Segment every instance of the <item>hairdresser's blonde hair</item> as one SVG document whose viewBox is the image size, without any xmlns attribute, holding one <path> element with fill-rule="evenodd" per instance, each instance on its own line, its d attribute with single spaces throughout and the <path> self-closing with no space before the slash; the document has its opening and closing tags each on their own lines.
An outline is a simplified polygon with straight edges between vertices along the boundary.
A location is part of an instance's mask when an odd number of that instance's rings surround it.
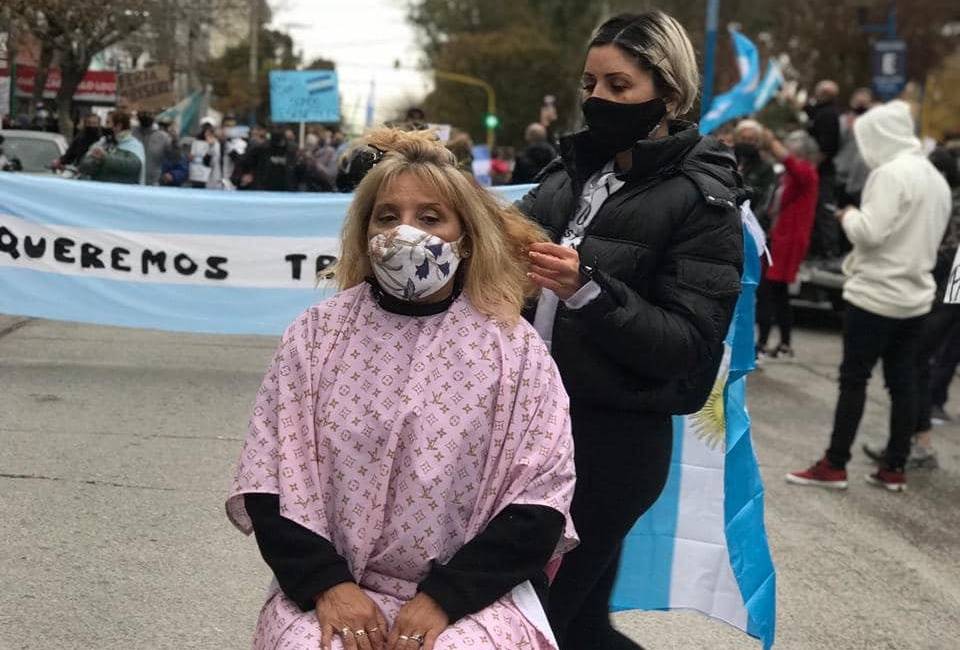
<svg viewBox="0 0 960 650">
<path fill-rule="evenodd" d="M 479 311 L 498 320 L 514 324 L 518 319 L 526 299 L 535 295 L 537 290 L 527 277 L 529 266 L 527 250 L 531 243 L 549 241 L 543 231 L 514 207 L 505 203 L 467 177 L 457 169 L 455 156 L 438 142 L 435 135 L 428 131 L 407 132 L 386 128 L 372 131 L 363 138 L 364 143 L 384 152 L 383 158 L 370 170 L 357 187 L 342 230 L 340 259 L 332 271 L 339 289 L 348 289 L 364 282 L 372 273 L 368 252 L 368 226 L 379 192 L 403 174 L 412 174 L 432 188 L 462 221 L 464 236 L 464 249 L 470 253 L 460 265 L 466 295 Z"/>
<path fill-rule="evenodd" d="M 621 14 L 604 22 L 596 31 L 587 48 L 613 44 L 636 58 L 640 67 L 651 72 L 659 92 L 668 106 L 669 116 L 675 117 L 685 114 L 692 108 L 698 94 L 699 84 L 699 72 L 694 49 L 685 28 L 673 17 L 659 10 L 654 10 L 639 14 Z"/>
</svg>

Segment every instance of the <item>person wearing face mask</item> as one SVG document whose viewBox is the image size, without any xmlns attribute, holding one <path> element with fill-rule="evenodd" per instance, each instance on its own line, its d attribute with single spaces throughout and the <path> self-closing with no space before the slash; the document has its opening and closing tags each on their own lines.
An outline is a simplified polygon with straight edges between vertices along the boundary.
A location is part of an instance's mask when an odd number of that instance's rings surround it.
<svg viewBox="0 0 960 650">
<path fill-rule="evenodd" d="M 547 230 L 552 242 L 530 246 L 531 277 L 543 290 L 529 316 L 553 353 L 570 396 L 578 481 L 571 513 L 583 540 L 564 560 L 551 590 L 550 617 L 562 649 L 639 647 L 613 628 L 607 612 L 625 534 L 661 493 L 668 473 L 673 437 L 671 416 L 699 411 L 712 389 L 723 354 L 723 344 L 740 290 L 743 240 L 738 202 L 745 197 L 732 151 L 714 138 L 701 138 L 696 125 L 677 119 L 692 107 L 700 83 L 694 51 L 684 28 L 662 11 L 616 16 L 599 27 L 588 47 L 582 80 L 585 130 L 560 139 L 560 158 L 544 170 L 540 184 L 518 203 L 520 209 Z"/>
<path fill-rule="evenodd" d="M 337 170 L 336 149 L 330 144 L 329 133 L 324 137 L 312 132 L 306 135 L 304 148 L 299 154 L 296 167 L 296 174 L 299 186 L 302 190 L 314 192 L 330 192 L 334 191 Z"/>
<path fill-rule="evenodd" d="M 159 184 L 164 164 L 171 156 L 174 146 L 173 140 L 168 130 L 159 125 L 155 126 L 153 113 L 142 111 L 138 113 L 139 127 L 135 134 L 144 145 L 146 161 L 145 184 L 154 186 Z"/>
<path fill-rule="evenodd" d="M 264 191 L 296 191 L 295 173 L 297 160 L 296 145 L 287 140 L 283 129 L 275 127 L 271 131 L 268 140 L 249 148 L 247 154 L 240 161 L 241 187 Z"/>
<path fill-rule="evenodd" d="M 816 84 L 812 99 L 803 109 L 807 119 L 807 130 L 817 143 L 821 156 L 818 168 L 819 187 L 818 208 L 811 245 L 811 256 L 817 258 L 836 258 L 842 253 L 842 231 L 833 215 L 837 206 L 835 157 L 840 149 L 840 107 L 838 102 L 839 86 L 833 80 L 821 80 Z"/>
<path fill-rule="evenodd" d="M 864 185 L 870 170 L 859 151 L 853 132 L 854 122 L 871 107 L 874 100 L 872 92 L 869 88 L 859 88 L 852 93 L 850 100 L 850 110 L 840 117 L 840 148 L 834 160 L 839 205 L 859 205 Z"/>
<path fill-rule="evenodd" d="M 773 167 L 761 154 L 761 146 L 764 129 L 759 123 L 751 119 L 744 119 L 736 125 L 733 136 L 733 148 L 744 183 L 748 192 L 752 210 L 765 232 L 769 232 L 771 224 L 770 216 L 768 212 L 777 182 L 777 176 Z"/>
<path fill-rule="evenodd" d="M 65 153 L 52 162 L 51 167 L 56 170 L 62 169 L 69 165 L 77 165 L 89 150 L 92 145 L 99 141 L 102 136 L 101 121 L 98 115 L 91 113 L 83 117 L 83 126 L 73 140 Z"/>
<path fill-rule="evenodd" d="M 145 154 L 143 146 L 132 134 L 130 114 L 119 110 L 109 113 L 101 139 L 91 147 L 78 166 L 78 172 L 82 178 L 96 181 L 132 184 L 144 184 L 145 176 Z"/>
<path fill-rule="evenodd" d="M 540 229 L 458 171 L 455 157 L 429 133 L 380 129 L 369 134 L 361 144 L 378 155 L 357 187 L 341 233 L 341 258 L 332 273 L 340 292 L 297 317 L 284 334 L 260 388 L 226 510 L 231 521 L 246 534 L 254 533 L 261 553 L 275 577 L 260 613 L 252 646 L 256 650 L 279 647 L 348 650 L 558 649 L 544 612 L 547 565 L 577 543 L 569 513 L 575 476 L 567 397 L 555 364 L 533 328 L 521 316 L 522 305 L 536 290 L 527 277 L 527 247 L 546 238 Z"/>
<path fill-rule="evenodd" d="M 226 115 L 221 125 L 221 138 L 222 176 L 225 181 L 229 181 L 233 187 L 238 184 L 239 178 L 237 169 L 238 163 L 246 152 L 248 145 L 247 141 L 243 138 L 235 116 Z"/>
<path fill-rule="evenodd" d="M 189 176 L 190 186 L 196 189 L 222 189 L 222 175 L 220 145 L 214 127 L 211 123 L 207 122 L 202 125 L 201 130 L 192 143 L 189 158 Z"/>
</svg>

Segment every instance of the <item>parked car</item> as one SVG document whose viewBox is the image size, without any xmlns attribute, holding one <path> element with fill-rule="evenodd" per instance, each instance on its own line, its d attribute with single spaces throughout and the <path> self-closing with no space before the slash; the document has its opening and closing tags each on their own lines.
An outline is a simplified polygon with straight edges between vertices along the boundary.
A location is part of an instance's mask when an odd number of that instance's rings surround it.
<svg viewBox="0 0 960 650">
<path fill-rule="evenodd" d="M 66 140 L 61 134 L 27 130 L 2 130 L 3 142 L 2 147 L 4 156 L 12 162 L 18 159 L 22 173 L 35 174 L 55 174 L 50 166 L 53 160 L 63 155 L 69 146 Z"/>
<path fill-rule="evenodd" d="M 790 288 L 791 304 L 798 308 L 823 310 L 840 312 L 843 308 L 843 301 L 842 294 L 845 278 L 842 272 L 843 257 L 823 259 L 807 259 L 801 265 L 797 275 L 797 280 Z"/>
</svg>

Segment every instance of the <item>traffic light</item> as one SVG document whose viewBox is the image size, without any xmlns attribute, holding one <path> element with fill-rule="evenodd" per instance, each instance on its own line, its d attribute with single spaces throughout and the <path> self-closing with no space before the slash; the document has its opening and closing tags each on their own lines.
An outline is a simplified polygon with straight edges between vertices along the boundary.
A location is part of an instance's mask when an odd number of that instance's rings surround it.
<svg viewBox="0 0 960 650">
<path fill-rule="evenodd" d="M 500 125 L 500 121 L 497 115 L 491 113 L 487 113 L 485 117 L 485 124 L 487 129 L 495 129 Z"/>
</svg>

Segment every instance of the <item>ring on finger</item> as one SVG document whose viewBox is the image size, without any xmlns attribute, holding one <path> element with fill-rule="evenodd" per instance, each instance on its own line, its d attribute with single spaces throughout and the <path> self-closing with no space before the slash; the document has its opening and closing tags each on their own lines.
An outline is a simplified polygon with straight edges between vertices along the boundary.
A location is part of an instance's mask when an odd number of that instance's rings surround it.
<svg viewBox="0 0 960 650">
<path fill-rule="evenodd" d="M 348 627 L 344 627 L 340 629 L 341 636 L 345 636 L 349 634 L 353 634 L 353 631 Z"/>
<path fill-rule="evenodd" d="M 356 631 L 355 630 L 354 635 L 359 638 L 365 636 L 367 633 L 367 631 L 363 629 L 360 629 Z"/>
<path fill-rule="evenodd" d="M 413 634 L 415 635 L 410 635 L 409 639 L 415 641 L 418 643 L 422 645 L 424 640 L 424 635 L 420 634 Z"/>
<path fill-rule="evenodd" d="M 411 637 L 404 635 L 400 634 L 398 638 L 401 641 L 405 642 L 411 640 Z"/>
</svg>

